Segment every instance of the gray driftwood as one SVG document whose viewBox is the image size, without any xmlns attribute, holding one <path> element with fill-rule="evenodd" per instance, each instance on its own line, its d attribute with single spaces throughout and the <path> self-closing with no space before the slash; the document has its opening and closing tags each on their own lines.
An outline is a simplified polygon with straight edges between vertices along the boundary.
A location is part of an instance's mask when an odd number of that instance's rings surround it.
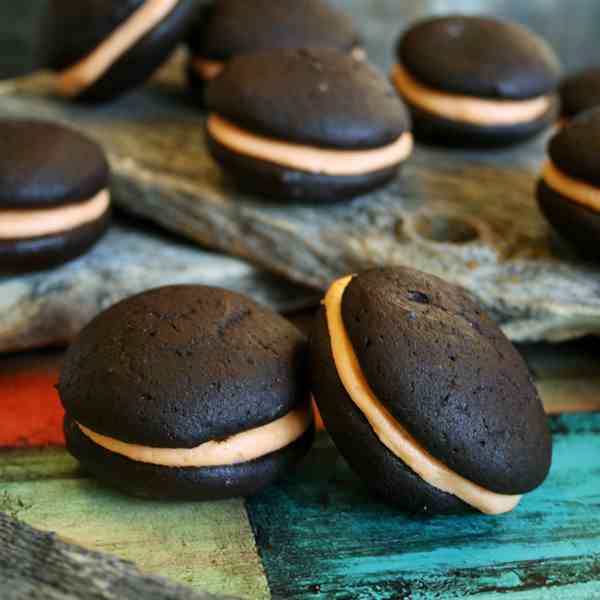
<svg viewBox="0 0 600 600">
<path fill-rule="evenodd" d="M 451 151 L 419 147 L 396 181 L 382 192 L 333 207 L 291 205 L 280 207 L 240 194 L 208 155 L 203 136 L 204 115 L 185 98 L 181 56 L 164 69 L 151 86 L 111 106 L 98 109 L 75 107 L 51 99 L 40 90 L 47 88 L 43 78 L 6 89 L 0 104 L 0 115 L 51 117 L 78 126 L 100 140 L 108 151 L 115 174 L 114 189 L 117 202 L 129 212 L 149 218 L 163 226 L 200 243 L 249 260 L 291 280 L 323 289 L 336 276 L 376 265 L 408 265 L 438 274 L 467 288 L 491 311 L 511 338 L 518 341 L 559 340 L 600 332 L 600 268 L 580 262 L 556 241 L 536 208 L 533 192 L 547 139 L 541 138 L 515 149 L 483 152 Z M 399 31 L 410 21 L 431 11 L 483 11 L 523 20 L 552 41 L 570 66 L 579 66 L 586 56 L 592 57 L 597 38 L 600 6 L 593 0 L 564 3 L 554 0 L 487 0 L 458 0 L 449 7 L 439 2 L 337 0 L 354 14 L 366 37 L 370 57 L 383 69 L 390 69 L 393 43 Z"/>
<path fill-rule="evenodd" d="M 0 512 L 0 595 L 3 600 L 219 600 L 225 597 L 195 592 L 182 586 L 174 584 L 163 578 L 143 575 L 134 564 L 109 555 L 87 550 L 81 547 L 65 543 L 53 534 L 41 532 Z"/>
<path fill-rule="evenodd" d="M 26 276 L 0 279 L 0 351 L 11 351 L 68 343 L 97 313 L 123 298 L 150 288 L 171 284 L 186 283 L 199 283 L 231 289 L 248 295 L 278 310 L 291 310 L 312 302 L 314 293 L 298 286 L 283 284 L 279 278 L 258 269 L 243 261 L 202 250 L 193 245 L 156 232 L 115 224 L 108 234 L 93 251 L 81 259 L 55 270 Z"/>
</svg>

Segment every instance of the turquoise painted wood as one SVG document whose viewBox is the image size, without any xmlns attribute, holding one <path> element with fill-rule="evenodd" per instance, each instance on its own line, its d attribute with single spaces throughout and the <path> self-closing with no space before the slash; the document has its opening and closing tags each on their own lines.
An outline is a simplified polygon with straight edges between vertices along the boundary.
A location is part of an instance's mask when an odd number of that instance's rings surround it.
<svg viewBox="0 0 600 600">
<path fill-rule="evenodd" d="M 316 447 L 297 474 L 248 502 L 248 509 L 274 598 L 307 599 L 319 598 L 386 599 L 490 598 L 591 600 L 600 598 L 600 413 L 555 417 L 552 422 L 555 439 L 554 461 L 549 479 L 540 489 L 527 496 L 515 513 L 501 517 L 484 516 L 425 518 L 404 515 L 372 498 L 337 453 L 326 435 L 319 436 Z"/>
</svg>

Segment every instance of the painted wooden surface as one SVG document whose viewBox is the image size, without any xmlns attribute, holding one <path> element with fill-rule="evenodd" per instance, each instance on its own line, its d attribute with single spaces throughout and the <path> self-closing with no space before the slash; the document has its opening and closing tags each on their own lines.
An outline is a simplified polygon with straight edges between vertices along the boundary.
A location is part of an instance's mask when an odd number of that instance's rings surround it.
<svg viewBox="0 0 600 600">
<path fill-rule="evenodd" d="M 403 515 L 370 496 L 340 457 L 325 434 L 321 433 L 312 452 L 297 472 L 246 503 L 240 500 L 202 504 L 155 503 L 126 498 L 84 477 L 74 460 L 60 449 L 3 451 L 0 455 L 0 510 L 44 530 L 54 531 L 67 540 L 134 561 L 143 572 L 162 575 L 201 590 L 248 598 L 407 598 L 427 600 L 435 598 L 512 598 L 520 600 L 597 599 L 600 593 L 600 412 L 552 418 L 555 443 L 554 462 L 550 477 L 543 487 L 526 497 L 514 514 L 498 518 L 479 516 L 425 519 Z"/>
<path fill-rule="evenodd" d="M 90 549 L 103 551 L 134 562 L 143 572 L 161 575 L 199 590 L 244 598 L 261 600 L 270 596 L 242 499 L 212 503 L 158 503 L 125 497 L 83 476 L 74 460 L 62 449 L 5 451 L 0 456 L 0 512 L 4 512 L 42 530 L 57 532 L 62 537 Z"/>
<path fill-rule="evenodd" d="M 577 600 L 600 599 L 600 413 L 554 417 L 555 451 L 551 475 L 543 487 L 526 497 L 515 513 L 497 518 L 481 516 L 424 519 L 403 515 L 370 497 L 325 436 L 321 437 L 312 453 L 297 475 L 248 502 L 249 512 L 274 597 L 291 599 L 340 598 L 367 599 L 502 598 L 536 600 L 566 599 Z"/>
</svg>

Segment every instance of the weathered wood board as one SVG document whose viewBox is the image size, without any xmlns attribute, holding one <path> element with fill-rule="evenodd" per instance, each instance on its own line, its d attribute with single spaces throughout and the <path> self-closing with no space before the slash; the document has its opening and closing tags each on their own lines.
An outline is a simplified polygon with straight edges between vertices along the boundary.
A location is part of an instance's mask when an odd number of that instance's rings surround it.
<svg viewBox="0 0 600 600">
<path fill-rule="evenodd" d="M 547 140 L 544 136 L 517 148 L 500 151 L 450 151 L 419 146 L 399 178 L 384 191 L 333 207 L 291 205 L 279 208 L 256 198 L 241 195 L 208 155 L 203 136 L 203 116 L 185 95 L 181 56 L 165 69 L 152 85 L 112 105 L 95 109 L 70 106 L 43 95 L 44 84 L 6 86 L 0 102 L 0 115 L 30 115 L 53 118 L 81 127 L 102 142 L 109 153 L 115 173 L 114 188 L 117 202 L 131 212 L 154 220 L 163 226 L 203 244 L 247 259 L 295 281 L 321 288 L 341 274 L 380 264 L 406 264 L 439 274 L 470 289 L 495 316 L 509 336 L 518 341 L 564 339 L 600 331 L 600 267 L 581 263 L 554 239 L 536 207 L 532 194 Z M 377 2 L 337 0 L 354 15 L 365 36 L 370 59 L 387 71 L 391 63 L 393 43 L 399 31 L 414 19 L 429 13 L 446 11 L 485 12 L 516 18 L 548 37 L 570 68 L 600 59 L 597 42 L 600 7 L 594 0 L 577 0 L 569 4 L 555 0 L 455 0 L 451 2 L 381 0 Z"/>
<path fill-rule="evenodd" d="M 501 517 L 486 516 L 425 518 L 406 516 L 372 498 L 325 437 L 321 437 L 299 473 L 248 502 L 248 509 L 273 596 L 288 599 L 339 598 L 360 598 L 428 600 L 461 598 L 528 600 L 590 600 L 600 597 L 600 514 L 597 509 L 600 498 L 600 472 L 597 465 L 600 452 L 600 413 L 559 417 L 552 419 L 555 443 L 553 467 L 549 479 L 541 488 L 526 497 L 514 513 Z"/>
<path fill-rule="evenodd" d="M 114 224 L 104 239 L 87 255 L 62 267 L 45 272 L 16 277 L 0 277 L 0 352 L 10 352 L 52 345 L 67 345 L 98 312 L 126 297 L 151 288 L 172 284 L 198 283 L 231 289 L 249 296 L 280 311 L 294 310 L 317 301 L 315 293 L 305 288 L 282 281 L 277 277 L 238 259 L 212 253 L 157 231 L 139 226 L 134 228 L 127 224 Z"/>
<path fill-rule="evenodd" d="M 189 587 L 173 584 L 162 578 L 142 575 L 133 564 L 111 556 L 66 543 L 50 533 L 42 533 L 10 517 L 4 513 L 0 513 L 0 588 L 3 600 L 21 600 L 38 598 L 45 600 L 96 600 L 101 599 L 137 600 L 141 598 L 149 600 L 225 600 L 225 597 L 193 592 Z"/>
<path fill-rule="evenodd" d="M 211 503 L 158 503 L 125 497 L 102 486 L 79 471 L 76 461 L 63 450 L 45 450 L 13 451 L 0 453 L 0 511 L 40 529 L 56 532 L 62 537 L 90 549 L 110 553 L 134 562 L 142 572 L 160 575 L 198 590 L 254 600 L 269 598 L 268 588 L 242 499 Z"/>
</svg>

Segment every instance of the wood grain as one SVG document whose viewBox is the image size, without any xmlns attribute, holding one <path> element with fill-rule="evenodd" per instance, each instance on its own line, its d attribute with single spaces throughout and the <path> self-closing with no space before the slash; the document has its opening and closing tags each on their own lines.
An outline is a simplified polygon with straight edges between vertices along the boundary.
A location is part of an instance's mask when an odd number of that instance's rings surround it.
<svg viewBox="0 0 600 600">
<path fill-rule="evenodd" d="M 213 503 L 162 503 L 139 500 L 123 496 L 83 476 L 74 460 L 63 450 L 12 451 L 0 453 L 0 510 L 39 529 L 56 532 L 61 536 L 86 548 L 106 552 L 133 562 L 145 573 L 158 574 L 198 590 L 256 600 L 269 598 L 269 592 L 242 500 L 235 500 Z"/>
<path fill-rule="evenodd" d="M 64 266 L 49 271 L 16 277 L 0 277 L 0 353 L 12 352 L 35 348 L 68 344 L 94 316 L 114 303 L 126 297 L 155 287 L 184 283 L 194 283 L 227 288 L 247 295 L 278 310 L 293 310 L 315 303 L 314 292 L 288 283 L 241 260 L 208 252 L 139 223 L 134 229 L 129 222 L 117 221 L 103 240 L 85 256 Z"/>
<path fill-rule="evenodd" d="M 173 584 L 161 578 L 142 575 L 134 565 L 111 556 L 95 552 L 63 542 L 54 535 L 37 531 L 5 514 L 0 513 L 0 588 L 3 600 L 43 599 L 48 600 L 98 600 L 102 599 L 137 600 L 141 598 L 152 600 L 218 600 L 217 596 L 193 592 L 190 588 Z"/>
<path fill-rule="evenodd" d="M 515 512 L 503 517 L 470 516 L 423 519 L 404 515 L 370 497 L 325 436 L 321 438 L 296 477 L 248 502 L 248 508 L 274 597 L 291 599 L 336 598 L 420 599 L 491 598 L 587 600 L 600 597 L 600 513 L 597 509 L 600 498 L 600 413 L 557 417 L 552 420 L 555 442 L 553 467 L 547 483 L 525 498 Z"/>
</svg>

